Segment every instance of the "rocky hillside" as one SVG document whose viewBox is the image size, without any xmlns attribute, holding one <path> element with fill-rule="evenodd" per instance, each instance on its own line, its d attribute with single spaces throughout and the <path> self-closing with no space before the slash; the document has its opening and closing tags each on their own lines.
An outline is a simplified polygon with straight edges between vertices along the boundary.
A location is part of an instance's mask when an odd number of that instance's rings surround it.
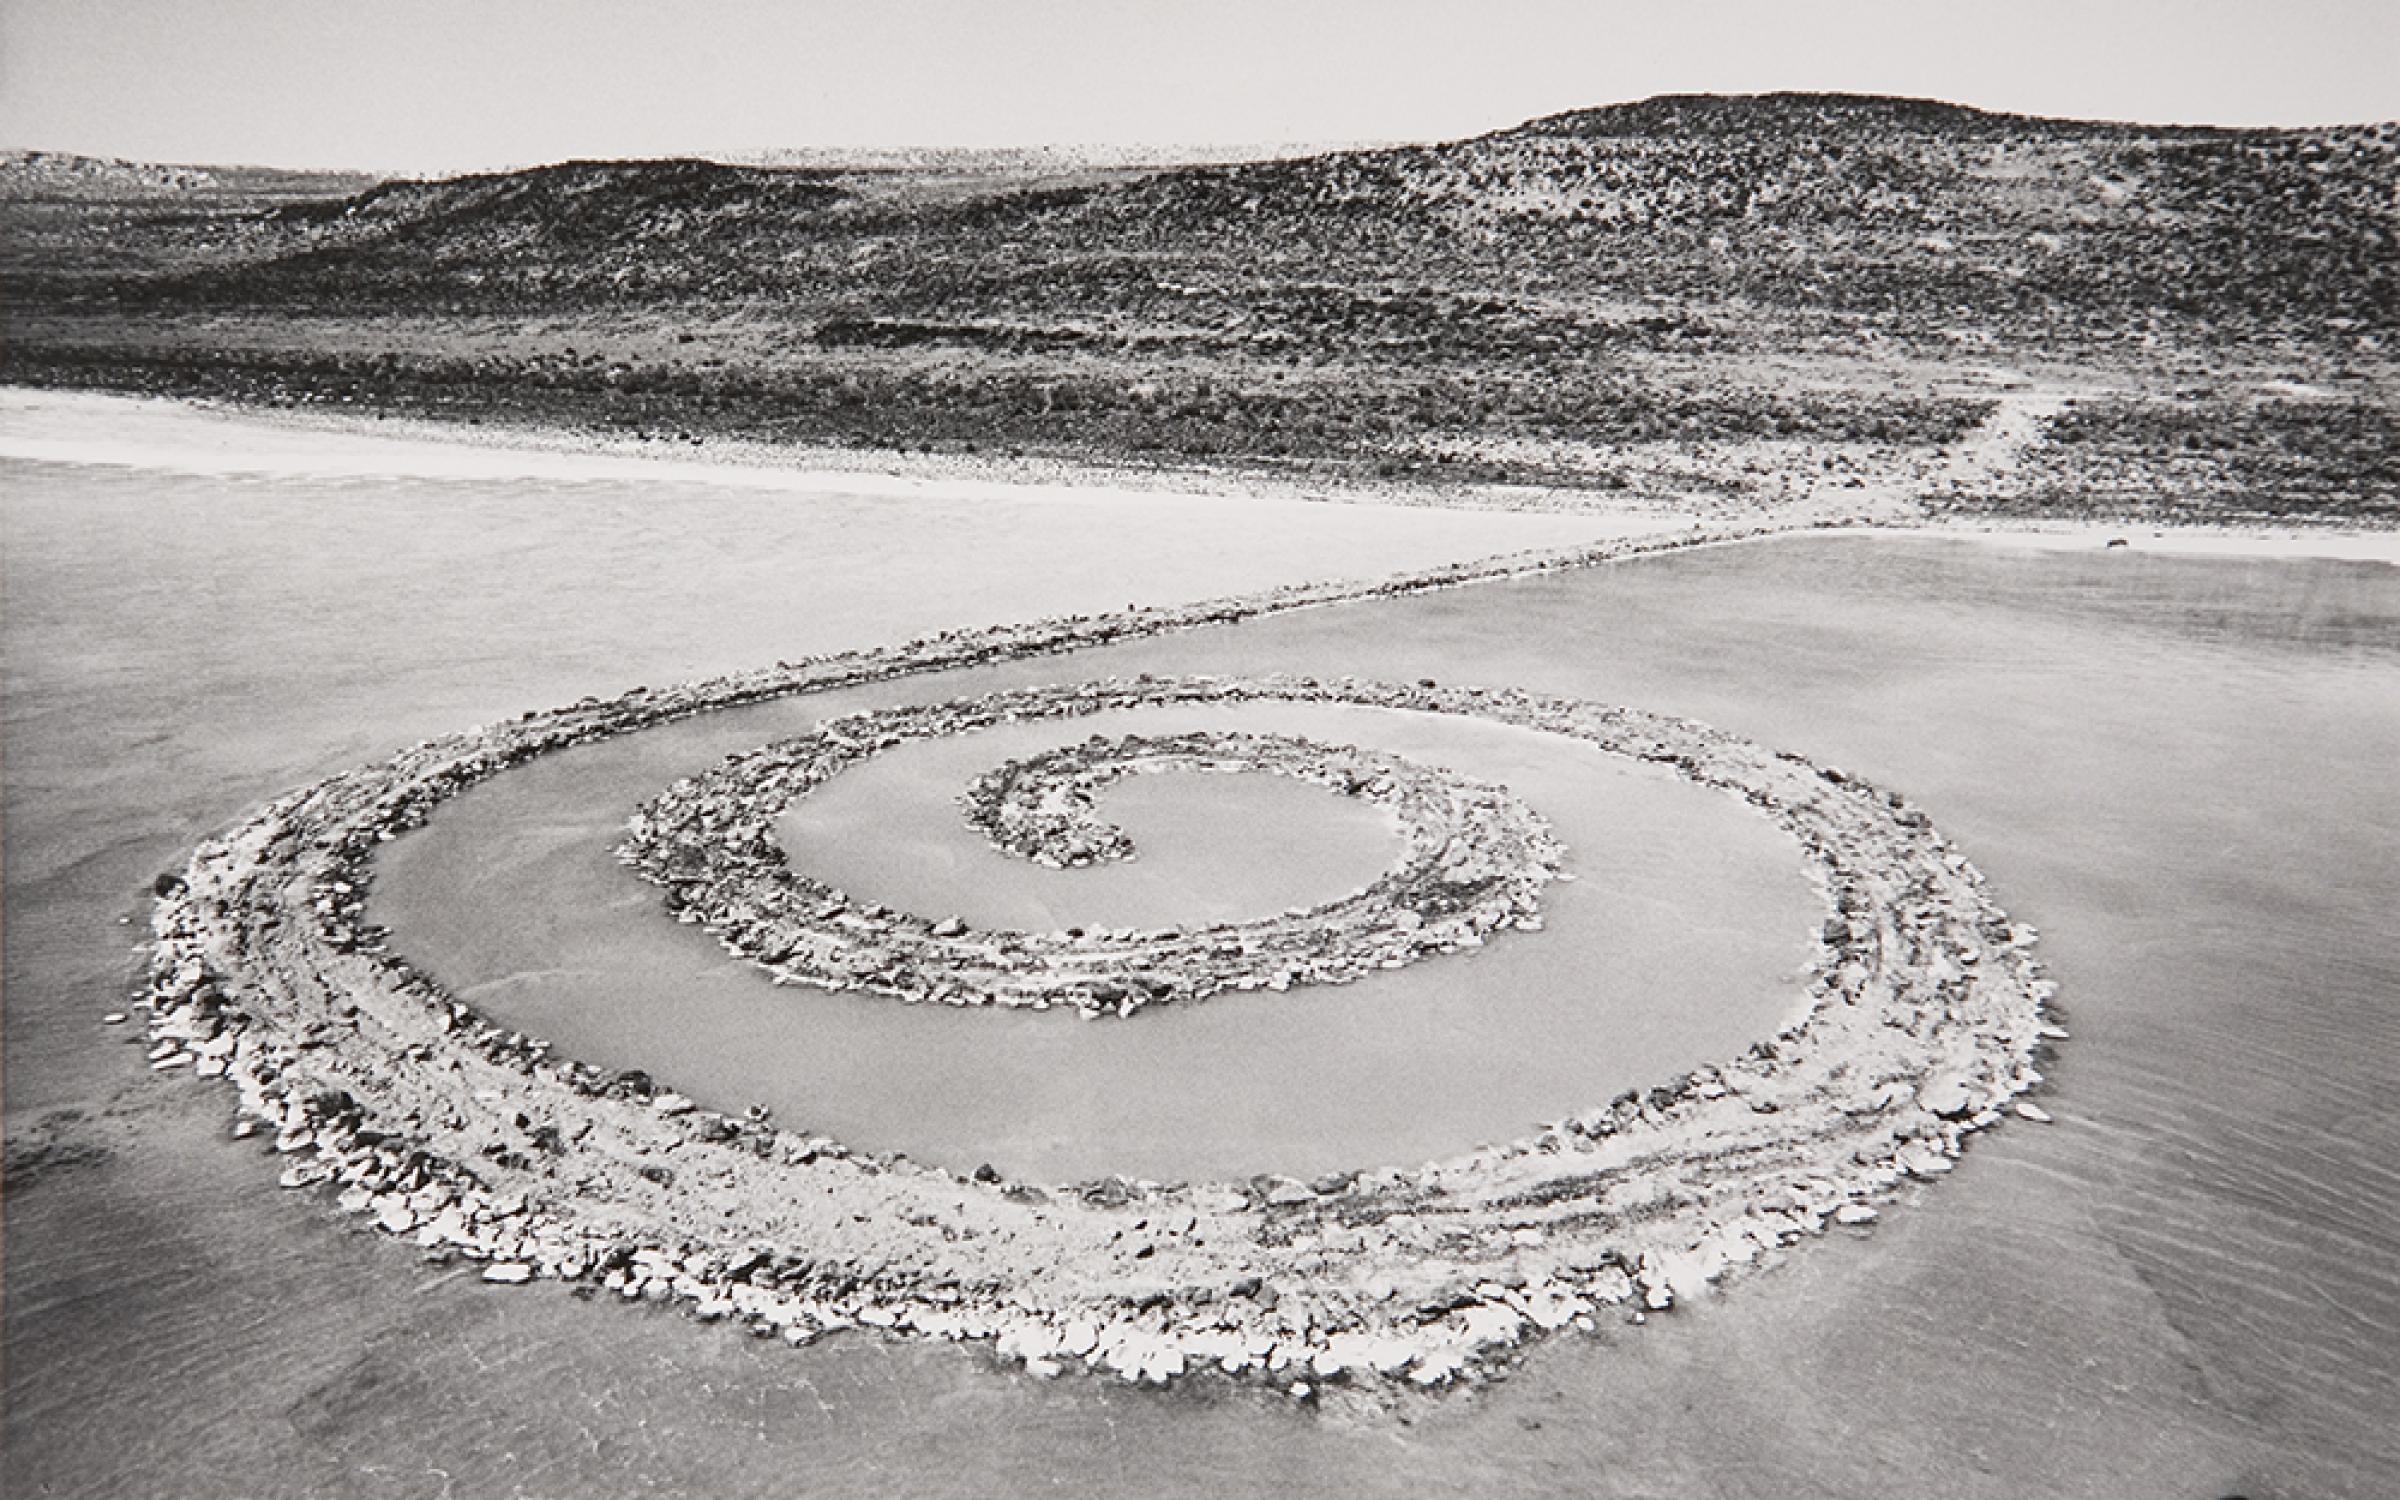
<svg viewBox="0 0 2400 1500">
<path fill-rule="evenodd" d="M 99 255 L 26 269 L 15 378 L 164 384 L 226 382 L 271 398 L 444 408 L 482 403 L 537 418 L 883 447 L 915 444 L 1602 487 L 1641 475 L 1747 494 L 1773 443 L 1829 443 L 1863 464 L 1903 450 L 1928 463 L 1979 429 L 2011 383 L 2113 404 L 2106 419 L 2055 413 L 2022 483 L 1989 503 L 2115 506 L 2167 480 L 2138 450 L 2170 442 L 2175 490 L 2274 511 L 2395 512 L 2388 361 L 2400 323 L 2400 127 L 2243 131 L 2036 120 L 1908 99 L 1672 97 L 1564 114 L 1465 142 L 1028 182 L 1023 174 L 911 193 L 906 170 L 776 169 L 686 161 L 572 163 L 525 172 L 294 195 L 197 228 L 162 211 L 147 259 Z M 211 350 L 171 329 L 202 316 L 220 334 Z M 1723 452 L 1679 469 L 1660 443 Z M 2212 462 L 2209 439 L 2229 432 L 2237 452 Z"/>
<path fill-rule="evenodd" d="M 2400 135 L 2393 127 L 2295 132 L 2162 131 L 2017 119 L 1910 101 L 1790 96 L 1759 100 L 1677 99 L 1563 115 L 1469 142 L 1157 178 L 1141 187 L 1048 214 L 1115 239 L 1155 223 L 1286 257 L 1383 255 L 1415 271 L 1457 259 L 1577 288 L 1658 297 L 1754 300 L 1771 306 L 1992 318 L 2051 312 L 2392 320 L 2400 313 L 2400 222 L 2394 202 Z"/>
<path fill-rule="evenodd" d="M 2387 325 L 2400 315 L 2400 130 L 2384 127 L 2297 131 L 2156 130 L 2023 119 L 1919 101 L 1780 95 L 1762 99 L 1674 98 L 1561 115 L 1470 142 L 1163 172 L 1127 184 L 1006 193 L 916 212 L 844 189 L 839 171 L 738 168 L 701 162 L 573 163 L 503 176 L 380 185 L 345 201 L 282 211 L 235 268 L 197 279 L 187 289 L 348 299 L 386 295 L 395 285 L 512 302 L 725 292 L 900 306 L 945 289 L 931 262 L 978 269 L 953 294 L 1114 312 L 1141 278 L 1103 277 L 1086 297 L 1049 274 L 1057 269 L 1193 263 L 1219 273 L 1313 265 L 1353 283 L 1370 264 L 1440 285 L 1499 289 L 1532 278 L 1586 294 L 1723 299 L 1844 312 L 2336 318 Z M 904 261 L 855 277 L 860 259 Z M 1271 300 L 1243 308 L 1291 321 Z"/>
<path fill-rule="evenodd" d="M 275 209 L 248 262 L 225 279 L 238 287 L 291 288 L 347 300 L 364 291 L 475 295 L 487 287 L 517 304 L 561 296 L 706 296 L 721 290 L 732 262 L 769 260 L 798 238 L 807 238 L 825 210 L 848 196 L 818 171 L 741 168 L 682 159 L 635 162 L 578 161 L 507 174 L 384 183 L 342 200 L 304 202 Z"/>
</svg>

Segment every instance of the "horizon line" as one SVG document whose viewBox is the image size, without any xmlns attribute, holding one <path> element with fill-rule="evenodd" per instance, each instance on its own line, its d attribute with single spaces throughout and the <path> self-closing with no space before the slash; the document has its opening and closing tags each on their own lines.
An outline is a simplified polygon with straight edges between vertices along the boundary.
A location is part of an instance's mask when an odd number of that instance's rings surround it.
<svg viewBox="0 0 2400 1500">
<path fill-rule="evenodd" d="M 2147 120 L 2031 113 L 1923 95 L 1812 89 L 1777 89 L 1758 91 L 1676 90 L 1531 115 L 1482 130 L 1446 136 L 1233 141 L 1121 139 L 1068 139 L 1021 143 L 973 145 L 932 141 L 684 147 L 629 155 L 579 154 L 525 158 L 492 158 L 464 164 L 426 165 L 294 163 L 290 161 L 135 157 L 63 147 L 0 143 L 0 158 L 59 157 L 135 167 L 208 171 L 269 171 L 302 174 L 443 178 L 514 173 L 574 162 L 657 162 L 695 159 L 775 171 L 780 164 L 742 158 L 820 154 L 828 157 L 934 155 L 988 157 L 1090 154 L 1121 157 L 1123 166 L 1227 165 L 1351 152 L 1457 145 L 1504 135 L 1548 121 L 1675 101 L 1760 101 L 1808 99 L 1927 105 L 2002 120 L 2122 129 L 2236 134 L 2400 128 L 2400 117 L 2261 124 L 2234 124 L 2200 120 Z"/>
</svg>

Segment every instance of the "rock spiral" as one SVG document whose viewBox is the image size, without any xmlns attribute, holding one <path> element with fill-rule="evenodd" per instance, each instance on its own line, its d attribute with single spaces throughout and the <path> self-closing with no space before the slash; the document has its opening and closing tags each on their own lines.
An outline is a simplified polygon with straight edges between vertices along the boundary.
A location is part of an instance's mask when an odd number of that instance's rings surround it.
<svg viewBox="0 0 2400 1500">
<path fill-rule="evenodd" d="M 1207 679 L 1148 679 L 1033 689 L 849 715 L 680 783 L 636 813 L 619 856 L 668 892 L 669 904 L 777 975 L 830 989 L 864 988 L 912 1002 L 1075 1008 L 1128 1015 L 1147 1004 L 1202 998 L 1217 991 L 1342 982 L 1477 943 L 1499 928 L 1535 924 L 1540 888 L 1555 876 L 1562 852 L 1541 817 L 1505 788 L 1395 755 L 1289 737 L 1203 732 L 1173 738 L 1088 742 L 986 773 L 965 792 L 969 821 L 1011 852 L 1061 867 L 1129 856 L 1130 840 L 1096 818 L 1091 794 L 1115 778 L 1158 769 L 1263 770 L 1316 782 L 1392 811 L 1402 828 L 1405 850 L 1393 868 L 1368 886 L 1327 904 L 1258 921 L 1149 931 L 995 932 L 861 902 L 792 868 L 774 839 L 773 822 L 788 806 L 853 765 L 900 744 L 1002 724 L 1166 705 L 1304 696 L 1320 701 L 1373 702 L 1378 689 L 1290 688 Z"/>
<path fill-rule="evenodd" d="M 1037 1184 L 955 1174 L 696 1105 L 643 1075 L 596 1069 L 489 1021 L 408 964 L 364 917 L 374 850 L 454 792 L 541 754 L 720 707 L 1259 613 L 1275 604 L 1237 602 L 943 638 L 705 683 L 585 701 L 422 744 L 282 797 L 207 844 L 158 891 L 148 987 L 154 1067 L 222 1078 L 240 1094 L 238 1133 L 271 1132 L 292 1188 L 322 1184 L 383 1230 L 482 1264 L 490 1282 L 567 1279 L 799 1342 L 859 1325 L 913 1337 L 977 1341 L 1041 1374 L 1075 1363 L 1159 1382 L 1206 1370 L 1288 1386 L 1425 1389 L 1472 1377 L 1546 1332 L 1588 1324 L 1610 1305 L 1663 1307 L 1832 1224 L 1865 1222 L 1909 1180 L 1946 1173 L 1968 1136 L 2037 1084 L 2049 987 L 1975 868 L 1902 798 L 1689 720 L 1524 690 L 1278 678 L 1059 683 L 1005 707 L 1268 698 L 1467 715 L 1565 736 L 1721 788 L 1792 834 L 1828 901 L 1806 1016 L 1736 1057 L 1591 1106 L 1505 1143 L 1411 1170 L 1369 1167 L 1313 1181 Z M 628 842 L 676 851 L 660 869 L 714 904 L 710 880 L 679 865 L 706 831 L 651 812 Z M 1210 737 L 1095 756 L 1092 772 L 1149 754 L 1210 757 L 1230 747 Z M 1538 882 L 1547 853 L 1536 821 L 1501 875 Z M 751 768 L 768 781 L 815 762 L 772 748 Z M 719 804 L 698 791 L 675 806 L 714 816 Z M 724 878 L 757 881 L 765 866 L 736 861 Z M 720 810 L 754 816 L 745 792 Z"/>
</svg>

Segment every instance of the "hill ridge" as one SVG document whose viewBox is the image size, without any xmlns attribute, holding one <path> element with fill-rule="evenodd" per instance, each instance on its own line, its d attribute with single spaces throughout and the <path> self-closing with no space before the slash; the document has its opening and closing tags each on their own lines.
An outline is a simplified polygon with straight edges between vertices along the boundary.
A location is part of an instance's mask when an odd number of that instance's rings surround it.
<svg viewBox="0 0 2400 1500">
<path fill-rule="evenodd" d="M 1770 127 L 1878 127 L 1981 135 L 2004 131 L 2078 134 L 2227 135 L 2249 130 L 2282 128 L 2147 123 L 2039 115 L 1978 107 L 1930 97 L 1841 91 L 1781 90 L 1755 93 L 1665 93 L 1634 100 L 1570 110 L 1537 117 L 1492 135 L 1724 134 Z"/>
<path fill-rule="evenodd" d="M 2010 482 L 2045 505 L 2074 507 L 2085 493 L 2172 496 L 2142 502 L 2400 514 L 2400 441 L 2387 379 L 2400 342 L 2400 126 L 2235 130 L 2032 120 L 1931 101 L 1856 95 L 1659 96 L 1463 140 L 1286 159 L 1068 175 L 744 167 L 693 158 L 577 162 L 435 180 L 0 204 L 10 378 L 259 394 L 281 401 L 475 412 L 873 448 L 925 444 L 1411 476 L 1760 494 L 1833 464 L 1964 482 L 1940 455 L 1981 428 L 1994 394 L 2054 372 Z M 2072 407 L 2069 388 L 2125 399 Z"/>
</svg>

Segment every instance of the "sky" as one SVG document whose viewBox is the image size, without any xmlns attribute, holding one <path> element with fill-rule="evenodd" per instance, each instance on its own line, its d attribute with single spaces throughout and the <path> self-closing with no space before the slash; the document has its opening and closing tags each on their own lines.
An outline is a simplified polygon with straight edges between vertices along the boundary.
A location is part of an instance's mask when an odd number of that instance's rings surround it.
<svg viewBox="0 0 2400 1500">
<path fill-rule="evenodd" d="M 1452 139 L 1562 110 L 1674 92 L 1834 90 L 1915 95 L 2025 113 L 2172 123 L 2318 124 L 2400 119 L 2400 0 L 1471 0 L 562 0 L 0 0 L 0 145 L 165 161 L 441 171 L 600 156 L 854 146 L 1243 145 Z"/>
</svg>

